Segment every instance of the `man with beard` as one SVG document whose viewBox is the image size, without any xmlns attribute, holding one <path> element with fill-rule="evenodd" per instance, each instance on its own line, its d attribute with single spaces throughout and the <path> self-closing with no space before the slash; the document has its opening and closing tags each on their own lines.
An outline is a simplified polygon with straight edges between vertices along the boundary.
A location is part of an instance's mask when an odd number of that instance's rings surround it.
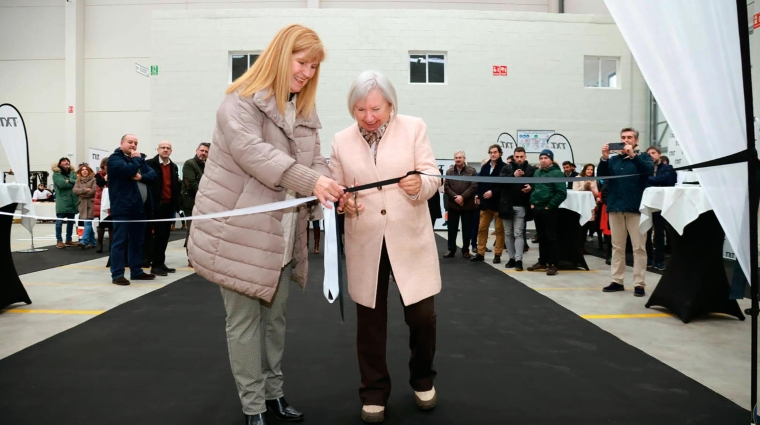
<svg viewBox="0 0 760 425">
<path fill-rule="evenodd" d="M 75 173 L 71 173 L 70 162 L 69 158 L 63 157 L 52 167 L 54 188 L 55 192 L 56 216 L 59 220 L 56 220 L 55 229 L 57 243 L 56 248 L 64 248 L 68 246 L 77 246 L 78 244 L 72 241 L 72 236 L 75 216 L 78 212 L 78 197 L 73 192 L 73 188 L 76 182 L 77 177 Z M 62 228 L 63 220 L 60 219 L 67 219 L 66 234 L 66 241 L 64 245 L 62 237 Z"/>
<path fill-rule="evenodd" d="M 195 203 L 195 199 L 201 178 L 204 172 L 205 163 L 209 153 L 210 147 L 210 143 L 205 142 L 198 145 L 195 157 L 185 162 L 183 166 L 182 177 L 182 207 L 185 217 L 191 217 Z M 192 224 L 192 220 L 189 220 L 187 227 L 187 234 L 184 246 L 187 248 L 187 242 Z M 192 267 L 190 260 L 188 260 L 188 266 Z"/>
</svg>

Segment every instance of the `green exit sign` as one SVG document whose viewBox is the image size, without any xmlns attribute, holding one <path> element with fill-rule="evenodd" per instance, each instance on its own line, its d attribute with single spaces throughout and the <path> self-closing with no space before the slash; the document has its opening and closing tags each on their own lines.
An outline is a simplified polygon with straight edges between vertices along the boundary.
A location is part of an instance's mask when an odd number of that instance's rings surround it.
<svg viewBox="0 0 760 425">
<path fill-rule="evenodd" d="M 158 75 L 158 66 L 156 65 L 152 65 L 150 69 L 151 75 Z"/>
</svg>

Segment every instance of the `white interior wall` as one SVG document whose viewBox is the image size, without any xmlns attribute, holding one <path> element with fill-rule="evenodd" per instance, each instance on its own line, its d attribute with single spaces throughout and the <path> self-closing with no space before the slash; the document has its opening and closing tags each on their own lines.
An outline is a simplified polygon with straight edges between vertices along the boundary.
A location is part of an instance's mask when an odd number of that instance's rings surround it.
<svg viewBox="0 0 760 425">
<path fill-rule="evenodd" d="M 153 16 L 153 62 L 160 66 L 160 76 L 151 79 L 152 134 L 155 139 L 166 139 L 188 144 L 174 148 L 177 158 L 189 158 L 198 142 L 211 140 L 216 110 L 228 83 L 228 51 L 263 49 L 278 29 L 287 24 L 298 21 L 315 29 L 327 47 L 329 56 L 322 66 L 317 108 L 322 122 L 323 154 L 329 155 L 332 135 L 352 123 L 344 102 L 348 86 L 360 71 L 375 68 L 390 77 L 398 91 L 401 113 L 423 117 L 437 157 L 449 158 L 456 149 L 466 149 L 470 162 L 486 157 L 487 148 L 505 130 L 515 135 L 517 129 L 546 129 L 561 132 L 573 143 L 576 162 L 598 161 L 601 144 L 616 140 L 621 127 L 632 125 L 641 129 L 644 140 L 648 98 L 645 84 L 611 17 L 501 12 L 411 10 L 380 11 L 323 9 L 305 10 L 155 12 Z M 408 51 L 447 51 L 447 83 L 443 85 L 414 85 L 408 83 Z M 583 55 L 620 56 L 620 89 L 588 89 L 583 86 Z M 509 77 L 492 77 L 492 65 L 509 65 Z"/>
<path fill-rule="evenodd" d="M 56 161 L 63 154 L 49 150 L 51 144 L 60 141 L 65 127 L 64 40 L 64 3 L 57 0 L 0 0 L 0 39 L 5 40 L 0 45 L 0 103 L 11 103 L 20 110 L 25 121 L 29 140 L 31 169 L 35 171 L 49 170 L 51 162 Z M 0 148 L 0 170 L 8 171 L 9 167 L 5 152 Z"/>
<path fill-rule="evenodd" d="M 12 103 L 21 110 L 27 122 L 30 140 L 32 170 L 48 170 L 50 162 L 88 148 L 113 149 L 123 133 L 132 132 L 137 134 L 145 151 L 152 151 L 158 140 L 151 132 L 151 79 L 134 72 L 134 63 L 151 66 L 151 13 L 158 10 L 235 9 L 259 9 L 263 8 L 294 9 L 318 6 L 323 9 L 342 8 L 372 9 L 393 7 L 398 8 L 497 10 L 545 12 L 555 10 L 558 0 L 415 0 L 403 2 L 375 1 L 287 0 L 77 0 L 84 2 L 84 106 L 76 109 L 84 111 L 84 125 L 83 136 L 76 137 L 85 144 L 71 150 L 63 141 L 68 131 L 67 118 L 65 51 L 64 41 L 66 32 L 65 7 L 63 0 L 0 0 L 0 38 L 15 40 L 0 46 L 0 101 Z M 247 50 L 251 40 L 240 39 L 237 50 Z M 4 154 L 0 153 L 0 169 L 8 169 Z M 430 92 L 440 99 L 446 89 Z M 193 144 L 206 138 L 199 135 L 187 143 Z M 566 0 L 566 13 L 574 12 Z M 159 78 L 164 74 L 164 68 L 160 67 Z M 194 56 L 193 50 L 188 48 L 188 55 Z M 322 116 L 331 112 L 323 108 Z"/>
</svg>

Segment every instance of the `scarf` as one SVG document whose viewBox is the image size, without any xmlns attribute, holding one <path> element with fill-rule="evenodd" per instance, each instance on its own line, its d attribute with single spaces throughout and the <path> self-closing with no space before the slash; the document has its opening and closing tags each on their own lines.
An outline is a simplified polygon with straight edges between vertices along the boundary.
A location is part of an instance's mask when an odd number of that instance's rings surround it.
<svg viewBox="0 0 760 425">
<path fill-rule="evenodd" d="M 376 162 L 377 153 L 379 146 L 379 144 L 385 132 L 390 121 L 390 118 L 387 122 L 374 131 L 370 131 L 365 129 L 360 126 L 359 127 L 360 132 L 362 136 L 371 148 L 372 148 L 374 144 L 373 157 L 375 164 Z"/>
</svg>

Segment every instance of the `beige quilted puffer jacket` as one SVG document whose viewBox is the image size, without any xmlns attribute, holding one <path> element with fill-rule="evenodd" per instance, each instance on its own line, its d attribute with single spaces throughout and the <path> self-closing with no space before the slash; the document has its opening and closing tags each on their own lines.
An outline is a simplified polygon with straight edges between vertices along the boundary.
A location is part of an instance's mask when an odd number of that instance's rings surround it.
<svg viewBox="0 0 760 425">
<path fill-rule="evenodd" d="M 266 98 L 268 92 L 258 92 L 251 98 L 243 98 L 234 93 L 226 95 L 217 112 L 212 144 L 196 197 L 193 216 L 255 206 L 285 200 L 287 189 L 293 190 L 300 196 L 310 196 L 320 175 L 331 176 L 325 160 L 321 154 L 318 130 L 321 126 L 315 111 L 308 117 L 297 117 L 292 132 L 288 127 L 285 119 L 277 108 L 274 97 Z M 285 242 L 281 211 L 233 217 L 194 221 L 191 228 L 188 244 L 188 254 L 196 273 L 213 282 L 242 294 L 270 302 L 276 291 L 284 257 Z M 292 279 L 304 287 L 308 269 L 306 238 L 307 224 L 307 210 L 303 204 L 299 210 L 293 255 L 294 269 Z"/>
</svg>

